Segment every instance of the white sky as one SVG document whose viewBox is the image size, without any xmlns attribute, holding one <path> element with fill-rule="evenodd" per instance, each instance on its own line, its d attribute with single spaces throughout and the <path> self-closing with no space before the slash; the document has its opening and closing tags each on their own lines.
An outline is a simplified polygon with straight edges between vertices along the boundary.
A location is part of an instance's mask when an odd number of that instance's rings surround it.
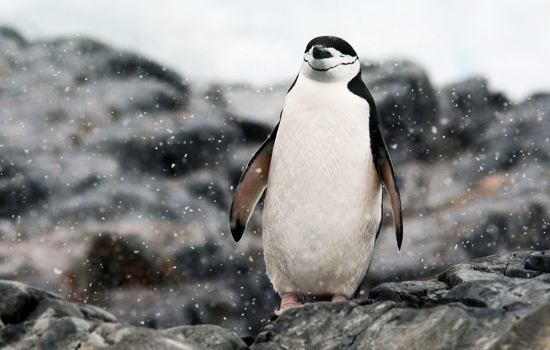
<svg viewBox="0 0 550 350">
<path fill-rule="evenodd" d="M 190 79 L 213 80 L 224 83 L 241 82 L 263 85 L 292 80 L 300 67 L 303 49 L 311 38 L 321 35 L 337 35 L 351 43 L 362 59 L 379 60 L 400 57 L 414 59 L 426 67 L 434 83 L 438 86 L 477 74 L 487 76 L 493 89 L 502 90 L 514 99 L 522 99 L 536 91 L 550 91 L 550 1 L 479 0 L 353 1 L 319 0 L 315 1 L 281 0 L 267 2 L 247 0 L 33 0 L 0 0 L 0 25 L 11 25 L 29 39 L 74 34 L 88 35 L 116 46 L 137 51 L 175 69 Z"/>
</svg>

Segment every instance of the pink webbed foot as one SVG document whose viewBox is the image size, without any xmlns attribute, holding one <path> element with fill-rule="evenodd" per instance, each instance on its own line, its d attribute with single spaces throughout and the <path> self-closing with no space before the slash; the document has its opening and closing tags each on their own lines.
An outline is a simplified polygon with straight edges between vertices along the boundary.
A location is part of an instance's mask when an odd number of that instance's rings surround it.
<svg viewBox="0 0 550 350">
<path fill-rule="evenodd" d="M 280 309 L 274 313 L 276 316 L 280 316 L 285 310 L 298 306 L 302 305 L 298 300 L 297 294 L 293 293 L 283 293 L 282 295 L 282 299 Z"/>
<path fill-rule="evenodd" d="M 341 302 L 347 301 L 348 299 L 345 295 L 339 294 L 337 294 L 333 296 L 331 301 L 332 303 Z"/>
</svg>

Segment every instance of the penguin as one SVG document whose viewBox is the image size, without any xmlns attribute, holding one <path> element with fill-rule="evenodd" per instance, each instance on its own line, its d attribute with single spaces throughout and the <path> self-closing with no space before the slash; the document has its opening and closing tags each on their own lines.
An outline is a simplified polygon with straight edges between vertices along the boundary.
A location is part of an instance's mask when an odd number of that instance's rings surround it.
<svg viewBox="0 0 550 350">
<path fill-rule="evenodd" d="M 265 190 L 265 195 L 262 223 L 262 236 L 267 274 L 275 290 L 281 297 L 281 304 L 276 316 L 288 309 L 301 305 L 299 297 L 327 297 L 333 302 L 346 301 L 356 295 L 368 271 L 373 256 L 375 243 L 380 231 L 383 216 L 382 187 L 386 188 L 390 199 L 398 248 L 401 249 L 403 233 L 401 202 L 393 166 L 381 132 L 374 99 L 362 80 L 360 62 L 357 54 L 350 44 L 341 38 L 330 36 L 313 38 L 306 46 L 300 71 L 287 93 L 278 124 L 248 163 L 236 188 L 230 212 L 230 228 L 235 242 L 240 240 L 255 206 Z"/>
</svg>

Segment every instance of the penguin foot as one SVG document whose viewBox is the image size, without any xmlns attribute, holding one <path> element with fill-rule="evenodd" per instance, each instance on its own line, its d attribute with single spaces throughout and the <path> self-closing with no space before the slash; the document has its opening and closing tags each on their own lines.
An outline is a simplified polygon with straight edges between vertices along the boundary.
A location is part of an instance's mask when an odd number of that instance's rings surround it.
<svg viewBox="0 0 550 350">
<path fill-rule="evenodd" d="M 297 294 L 289 292 L 287 293 L 283 293 L 281 297 L 282 297 L 281 305 L 279 310 L 275 312 L 275 316 L 280 316 L 285 310 L 298 306 L 302 305 L 298 300 Z"/>
<path fill-rule="evenodd" d="M 332 303 L 341 302 L 347 301 L 348 299 L 345 295 L 341 294 L 336 294 L 332 297 L 331 301 Z"/>
</svg>

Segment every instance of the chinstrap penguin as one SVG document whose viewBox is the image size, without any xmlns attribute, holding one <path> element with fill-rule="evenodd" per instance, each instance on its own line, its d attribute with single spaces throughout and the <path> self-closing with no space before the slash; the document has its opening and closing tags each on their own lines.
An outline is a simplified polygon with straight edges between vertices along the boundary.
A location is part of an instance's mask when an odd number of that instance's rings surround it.
<svg viewBox="0 0 550 350">
<path fill-rule="evenodd" d="M 257 202 L 267 187 L 263 213 L 263 243 L 267 273 L 275 289 L 283 298 L 277 315 L 289 308 L 300 305 L 298 296 L 330 296 L 333 302 L 348 300 L 357 292 L 369 268 L 382 221 L 382 181 L 390 198 L 399 250 L 402 242 L 402 223 L 401 202 L 392 164 L 380 130 L 374 99 L 362 80 L 359 58 L 351 45 L 339 37 L 323 36 L 311 40 L 305 50 L 302 66 L 296 79 L 288 91 L 279 122 L 270 135 L 250 160 L 236 189 L 230 213 L 230 229 L 235 240 L 239 241 Z"/>
</svg>

